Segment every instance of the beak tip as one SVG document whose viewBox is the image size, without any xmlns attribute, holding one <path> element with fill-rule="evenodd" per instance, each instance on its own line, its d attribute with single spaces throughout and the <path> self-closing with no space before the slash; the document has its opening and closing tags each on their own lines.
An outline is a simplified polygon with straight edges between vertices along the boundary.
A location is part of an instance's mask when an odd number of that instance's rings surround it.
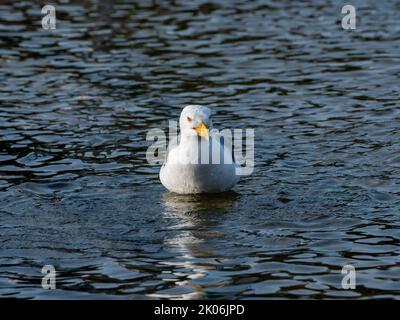
<svg viewBox="0 0 400 320">
<path fill-rule="evenodd" d="M 208 141 L 209 137 L 209 132 L 208 128 L 204 122 L 202 122 L 200 126 L 194 129 L 197 131 L 198 135 L 207 139 Z"/>
</svg>

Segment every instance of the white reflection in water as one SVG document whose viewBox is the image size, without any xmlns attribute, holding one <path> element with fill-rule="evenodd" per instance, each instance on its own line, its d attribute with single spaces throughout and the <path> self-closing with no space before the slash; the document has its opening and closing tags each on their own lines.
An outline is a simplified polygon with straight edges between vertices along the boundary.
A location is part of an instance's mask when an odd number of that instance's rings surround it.
<svg viewBox="0 0 400 320">
<path fill-rule="evenodd" d="M 219 263 L 218 260 L 226 258 L 221 252 L 213 247 L 213 241 L 224 236 L 224 234 L 219 227 L 229 216 L 229 211 L 239 196 L 234 192 L 212 195 L 181 195 L 170 193 L 165 193 L 163 197 L 164 205 L 164 214 L 166 218 L 177 220 L 172 228 L 180 231 L 172 238 L 164 240 L 170 245 L 175 247 L 177 251 L 181 252 L 182 261 L 166 262 L 166 264 L 181 268 L 186 272 L 186 280 L 178 282 L 175 285 L 182 286 L 189 286 L 195 291 L 187 294 L 172 295 L 156 294 L 157 297 L 171 298 L 192 299 L 202 298 L 204 294 L 202 285 L 192 283 L 192 280 L 203 278 L 207 276 L 208 272 L 215 269 L 215 265 Z M 179 273 L 180 277 L 184 274 Z"/>
</svg>

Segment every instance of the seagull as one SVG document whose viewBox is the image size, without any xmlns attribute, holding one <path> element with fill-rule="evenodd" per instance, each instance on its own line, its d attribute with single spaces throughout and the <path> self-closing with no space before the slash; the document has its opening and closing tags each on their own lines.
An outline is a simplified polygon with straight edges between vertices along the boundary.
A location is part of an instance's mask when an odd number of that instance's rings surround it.
<svg viewBox="0 0 400 320">
<path fill-rule="evenodd" d="M 239 180 L 239 176 L 237 172 L 239 165 L 235 163 L 232 154 L 232 148 L 225 143 L 222 135 L 212 129 L 211 111 L 208 107 L 197 105 L 188 105 L 182 111 L 180 117 L 180 142 L 174 146 L 170 147 L 165 161 L 160 170 L 159 178 L 165 188 L 172 192 L 180 194 L 217 193 L 230 190 Z"/>
</svg>

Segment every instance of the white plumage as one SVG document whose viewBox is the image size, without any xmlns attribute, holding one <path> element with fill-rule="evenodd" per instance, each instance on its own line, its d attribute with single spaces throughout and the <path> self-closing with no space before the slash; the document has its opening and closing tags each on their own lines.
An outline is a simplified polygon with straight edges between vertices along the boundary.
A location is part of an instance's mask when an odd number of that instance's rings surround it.
<svg viewBox="0 0 400 320">
<path fill-rule="evenodd" d="M 211 110 L 207 107 L 195 105 L 190 105 L 185 107 L 181 113 L 180 120 L 180 143 L 170 149 L 165 162 L 161 168 L 160 173 L 160 179 L 162 183 L 169 191 L 182 194 L 207 193 L 212 193 L 223 192 L 229 190 L 239 181 L 239 177 L 236 172 L 237 167 L 232 158 L 232 150 L 223 143 L 221 143 L 221 136 L 211 130 L 212 126 L 212 122 L 210 118 Z"/>
</svg>

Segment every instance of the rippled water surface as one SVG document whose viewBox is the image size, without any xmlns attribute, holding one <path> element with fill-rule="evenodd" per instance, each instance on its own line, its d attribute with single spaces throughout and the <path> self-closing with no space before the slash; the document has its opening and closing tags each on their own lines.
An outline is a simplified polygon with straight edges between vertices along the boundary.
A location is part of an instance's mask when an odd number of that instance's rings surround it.
<svg viewBox="0 0 400 320">
<path fill-rule="evenodd" d="M 400 113 L 399 109 L 400 57 L 400 5 L 398 1 L 352 1 L 357 9 L 357 30 L 344 31 L 340 26 L 342 1 L 141 1 L 139 5 L 127 1 L 56 1 L 57 30 L 41 29 L 41 5 L 34 1 L 1 1 L 0 10 L 0 297 L 37 298 L 163 298 L 195 299 L 314 298 L 400 298 L 400 285 Z M 169 119 L 177 119 L 183 105 L 196 103 L 212 107 L 214 125 L 219 128 L 255 128 L 255 169 L 253 174 L 242 179 L 231 193 L 213 196 L 181 196 L 167 193 L 158 180 L 159 167 L 146 163 L 146 133 L 153 128 L 167 129 Z M 50 291 L 41 289 L 41 267 L 46 264 L 54 265 L 57 271 L 57 290 Z M 356 266 L 357 286 L 355 290 L 343 290 L 341 268 L 347 264 Z"/>
</svg>

